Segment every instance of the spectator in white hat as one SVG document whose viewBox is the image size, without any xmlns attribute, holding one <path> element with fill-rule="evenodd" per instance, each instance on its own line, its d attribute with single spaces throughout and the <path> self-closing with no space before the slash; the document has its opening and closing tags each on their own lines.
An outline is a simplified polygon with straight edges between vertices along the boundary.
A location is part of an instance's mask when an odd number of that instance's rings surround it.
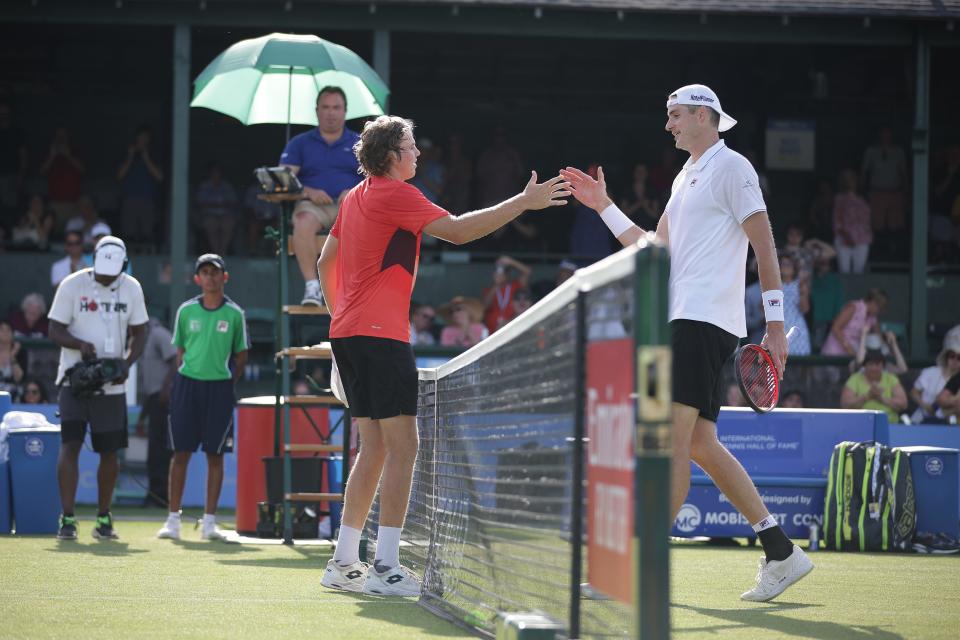
<svg viewBox="0 0 960 640">
<path fill-rule="evenodd" d="M 716 93 L 706 85 L 692 84 L 671 91 L 666 102 L 666 131 L 672 135 L 675 146 L 691 155 L 673 182 L 670 198 L 657 225 L 656 235 L 670 250 L 670 324 L 672 336 L 672 458 L 671 499 L 672 517 L 676 517 L 689 492 L 691 459 L 704 469 L 755 530 L 765 552 L 754 588 L 740 595 L 746 601 L 769 601 L 814 569 L 806 554 L 789 540 L 775 517 L 771 515 L 743 466 L 717 438 L 716 423 L 721 403 L 723 367 L 747 332 L 744 306 L 746 261 L 749 244 L 756 254 L 766 326 L 765 344 L 781 377 L 789 352 L 784 325 L 784 296 L 774 239 L 756 170 L 744 156 L 728 148 L 718 135 L 737 124 L 723 109 Z M 578 201 L 594 210 L 624 247 L 639 241 L 645 234 L 609 198 L 602 167 L 595 177 L 570 166 L 560 172 Z"/>
</svg>

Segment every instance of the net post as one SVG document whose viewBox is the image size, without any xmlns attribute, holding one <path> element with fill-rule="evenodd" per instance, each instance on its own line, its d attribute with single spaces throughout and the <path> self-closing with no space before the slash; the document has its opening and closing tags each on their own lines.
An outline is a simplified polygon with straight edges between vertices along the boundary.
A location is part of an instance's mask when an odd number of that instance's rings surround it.
<svg viewBox="0 0 960 640">
<path fill-rule="evenodd" d="M 669 561 L 671 437 L 671 352 L 668 321 L 668 296 L 669 256 L 666 248 L 641 239 L 641 249 L 636 253 L 634 279 L 634 329 L 636 385 L 636 412 L 634 494 L 635 498 L 633 556 L 635 561 L 634 582 L 634 637 L 642 639 L 666 639 L 670 636 Z"/>
<path fill-rule="evenodd" d="M 582 572 L 583 514 L 584 497 L 583 492 L 584 477 L 583 450 L 586 428 L 586 342 L 587 338 L 586 325 L 586 292 L 581 290 L 577 295 L 575 303 L 574 405 L 574 431 L 572 441 L 573 474 L 571 500 L 571 540 L 572 544 L 568 633 L 568 638 L 575 639 L 580 637 L 580 611 Z"/>
</svg>

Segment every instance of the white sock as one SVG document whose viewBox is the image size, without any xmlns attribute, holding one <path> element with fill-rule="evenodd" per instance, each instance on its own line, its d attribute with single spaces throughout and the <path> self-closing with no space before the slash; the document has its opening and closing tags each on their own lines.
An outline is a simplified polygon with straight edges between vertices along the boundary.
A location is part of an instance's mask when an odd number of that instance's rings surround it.
<svg viewBox="0 0 960 640">
<path fill-rule="evenodd" d="M 215 528 L 216 524 L 216 518 L 215 514 L 204 513 L 202 523 L 204 529 L 211 529 Z"/>
<path fill-rule="evenodd" d="M 400 564 L 399 557 L 399 547 L 402 528 L 396 527 L 388 527 L 380 525 L 378 529 L 377 544 L 375 558 L 375 565 L 378 563 L 387 567 L 393 568 Z"/>
<path fill-rule="evenodd" d="M 778 525 L 778 520 L 769 514 L 752 526 L 753 530 L 757 533 L 770 528 L 774 527 Z"/>
<path fill-rule="evenodd" d="M 181 517 L 180 512 L 169 512 L 167 520 L 167 524 L 179 527 L 181 523 Z"/>
<path fill-rule="evenodd" d="M 318 279 L 306 280 L 306 290 L 308 291 L 315 290 L 320 291 L 320 283 Z"/>
<path fill-rule="evenodd" d="M 361 534 L 361 530 L 357 529 L 341 524 L 339 531 L 338 539 L 333 558 L 336 563 L 341 566 L 347 566 L 359 561 L 359 546 Z"/>
</svg>

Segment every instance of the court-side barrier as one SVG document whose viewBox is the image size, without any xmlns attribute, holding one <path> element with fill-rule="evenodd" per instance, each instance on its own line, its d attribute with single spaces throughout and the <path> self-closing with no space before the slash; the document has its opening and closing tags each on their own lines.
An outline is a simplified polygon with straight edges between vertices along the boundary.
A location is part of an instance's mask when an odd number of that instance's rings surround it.
<svg viewBox="0 0 960 640">
<path fill-rule="evenodd" d="M 955 426 L 923 425 L 889 425 L 885 414 L 880 412 L 837 410 L 777 410 L 767 415 L 759 415 L 748 409 L 726 408 L 721 411 L 717 425 L 719 438 L 741 462 L 756 484 L 763 500 L 791 538 L 807 538 L 811 525 L 821 526 L 828 464 L 833 447 L 839 442 L 872 440 L 893 446 L 916 445 L 960 449 L 960 429 Z M 674 524 L 673 535 L 684 537 L 702 536 L 717 537 L 755 537 L 750 525 L 700 468 L 693 463 L 690 493 Z M 916 480 L 918 507 L 941 510 L 944 494 L 957 503 L 957 491 L 937 492 L 936 481 L 951 481 L 941 470 L 930 483 L 924 477 Z M 944 506 L 949 512 L 957 513 L 960 503 Z M 960 489 L 960 478 L 953 477 L 952 482 Z M 947 471 L 956 469 L 955 465 L 946 465 Z"/>
</svg>

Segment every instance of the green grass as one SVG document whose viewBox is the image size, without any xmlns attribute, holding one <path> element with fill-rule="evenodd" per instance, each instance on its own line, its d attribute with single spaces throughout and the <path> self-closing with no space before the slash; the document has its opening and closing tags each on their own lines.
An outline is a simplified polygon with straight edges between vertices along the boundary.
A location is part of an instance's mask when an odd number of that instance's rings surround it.
<svg viewBox="0 0 960 640">
<path fill-rule="evenodd" d="M 97 542 L 91 538 L 92 514 L 82 513 L 79 542 L 59 542 L 51 537 L 0 536 L 0 638 L 156 638 L 178 636 L 204 638 L 315 638 L 379 640 L 470 637 L 466 632 L 426 612 L 411 599 L 397 600 L 323 591 L 319 586 L 321 570 L 329 556 L 327 548 L 235 545 L 201 542 L 193 528 L 185 525 L 182 543 L 154 539 L 159 522 L 143 519 L 163 515 L 158 511 L 117 511 L 136 520 L 117 520 L 119 542 Z M 752 582 L 760 549 L 711 547 L 683 543 L 672 548 L 672 636 L 686 640 L 712 639 L 789 638 L 843 639 L 956 638 L 960 627 L 960 558 L 888 554 L 813 554 L 818 569 L 773 604 L 748 604 L 737 598 Z"/>
</svg>

